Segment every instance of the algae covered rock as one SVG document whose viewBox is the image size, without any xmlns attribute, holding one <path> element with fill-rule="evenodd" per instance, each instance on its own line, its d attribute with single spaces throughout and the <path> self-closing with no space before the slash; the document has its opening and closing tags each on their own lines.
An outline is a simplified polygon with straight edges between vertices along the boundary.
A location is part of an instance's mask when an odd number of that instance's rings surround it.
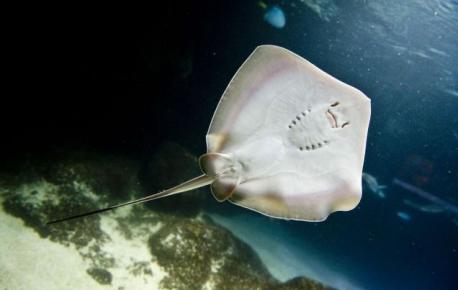
<svg viewBox="0 0 458 290">
<path fill-rule="evenodd" d="M 14 261 L 14 251 L 29 255 L 27 260 L 54 261 L 52 266 L 60 268 L 55 261 L 62 261 L 63 265 L 67 257 L 71 257 L 74 266 L 66 277 L 62 276 L 61 285 L 76 275 L 79 279 L 100 286 L 89 289 L 151 289 L 172 290 L 189 289 L 248 290 L 331 289 L 303 277 L 281 283 L 273 278 L 252 248 L 233 235 L 230 231 L 215 223 L 202 213 L 204 198 L 212 198 L 207 189 L 167 198 L 150 203 L 121 208 L 114 211 L 47 226 L 47 221 L 96 209 L 145 195 L 141 180 L 149 180 L 166 188 L 200 174 L 196 158 L 180 146 L 172 143 L 166 143 L 158 152 L 147 168 L 151 179 L 145 178 L 139 162 L 119 157 L 83 154 L 45 163 L 28 163 L 14 174 L 0 171 L 0 217 L 15 217 L 20 220 L 13 229 L 14 237 L 8 240 L 9 244 L 23 233 L 30 238 L 22 239 L 22 244 L 12 251 L 0 247 L 0 256 Z M 50 256 L 56 252 L 42 249 L 47 255 L 34 256 L 33 248 L 34 244 L 59 246 L 58 254 L 65 252 L 67 256 Z M 0 280 L 5 276 L 15 283 L 25 275 L 19 271 L 2 272 L 3 267 L 0 263 Z M 38 271 L 34 279 L 47 280 Z M 0 238 L 0 243 L 8 238 L 5 232 Z M 32 270 L 27 275 L 31 281 L 34 274 Z M 6 289 L 14 289 L 14 284 L 7 284 Z M 46 289 L 53 289 L 48 283 Z"/>
<path fill-rule="evenodd" d="M 122 200 L 130 199 L 141 191 L 137 178 L 138 164 L 129 160 L 107 156 L 89 154 L 85 156 L 73 156 L 58 162 L 50 163 L 39 162 L 35 164 L 26 164 L 22 170 L 20 176 L 4 176 L 9 181 L 6 193 L 3 194 L 3 207 L 5 211 L 23 220 L 26 225 L 35 229 L 41 236 L 66 245 L 74 244 L 77 248 L 86 246 L 94 239 L 101 241 L 108 238 L 100 229 L 100 214 L 91 217 L 58 224 L 51 227 L 46 225 L 47 221 L 67 216 L 94 210 Z"/>
<path fill-rule="evenodd" d="M 151 257 L 148 252 L 145 239 L 142 252 L 141 237 L 150 235 L 158 221 L 154 213 L 139 205 L 134 212 L 131 208 L 115 212 L 92 216 L 46 226 L 47 221 L 93 210 L 122 200 L 131 199 L 142 192 L 137 177 L 139 166 L 136 162 L 121 158 L 89 154 L 88 156 L 74 156 L 51 163 L 29 163 L 22 167 L 21 175 L 13 176 L 6 173 L 1 174 L 4 186 L 0 189 L 2 193 L 0 197 L 2 211 L 22 220 L 25 226 L 34 230 L 41 239 L 54 242 L 68 247 L 68 254 L 81 258 L 81 271 L 101 285 L 110 285 L 120 287 L 134 285 L 123 281 L 140 280 L 150 282 L 152 278 L 152 268 Z M 140 268 L 145 262 L 149 266 Z M 138 226 L 140 222 L 144 226 Z M 157 277 L 163 274 L 157 273 Z"/>
<path fill-rule="evenodd" d="M 152 255 L 156 257 L 159 264 L 170 274 L 162 280 L 161 285 L 164 289 L 205 289 L 205 285 L 211 289 L 263 289 L 276 283 L 253 250 L 247 245 L 238 239 L 227 230 L 213 223 L 190 219 L 174 219 L 165 224 L 161 229 L 150 237 L 149 244 Z"/>
<path fill-rule="evenodd" d="M 160 289 L 189 290 L 208 289 L 231 290 L 330 290 L 335 289 L 305 277 L 298 277 L 283 283 L 276 280 L 269 272 L 256 253 L 245 243 L 236 237 L 229 231 L 214 223 L 208 216 L 197 219 L 180 219 L 172 218 L 167 220 L 161 228 L 149 238 L 148 242 L 151 253 L 155 258 L 157 262 L 168 274 L 160 283 Z"/>
<path fill-rule="evenodd" d="M 93 277 L 97 282 L 103 285 L 111 284 L 112 280 L 112 274 L 108 271 L 102 268 L 92 267 L 88 269 L 87 268 L 87 273 Z"/>
</svg>

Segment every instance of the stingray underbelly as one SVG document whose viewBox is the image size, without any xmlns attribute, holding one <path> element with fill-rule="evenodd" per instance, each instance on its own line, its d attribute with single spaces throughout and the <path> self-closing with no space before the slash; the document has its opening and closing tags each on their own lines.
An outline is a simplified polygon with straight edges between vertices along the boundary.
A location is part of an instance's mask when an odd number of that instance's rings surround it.
<svg viewBox="0 0 458 290">
<path fill-rule="evenodd" d="M 320 221 L 325 220 L 330 213 L 337 211 L 345 211 L 353 209 L 359 202 L 361 197 L 361 183 L 350 179 L 342 178 L 343 174 L 342 171 L 317 178 L 309 178 L 290 172 L 279 173 L 268 178 L 256 179 L 247 180 L 237 186 L 235 191 L 229 200 L 238 205 L 261 213 L 273 217 L 287 219 L 310 221 Z"/>
</svg>

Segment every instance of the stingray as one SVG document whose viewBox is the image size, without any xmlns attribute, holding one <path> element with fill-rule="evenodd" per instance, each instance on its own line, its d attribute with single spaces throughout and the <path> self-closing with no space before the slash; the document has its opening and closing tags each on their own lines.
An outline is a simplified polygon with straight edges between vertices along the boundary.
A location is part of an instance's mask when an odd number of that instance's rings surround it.
<svg viewBox="0 0 458 290">
<path fill-rule="evenodd" d="M 376 194 L 381 198 L 385 198 L 386 195 L 385 194 L 384 189 L 387 187 L 384 185 L 380 185 L 375 177 L 367 173 L 363 173 L 362 176 L 363 180 L 364 180 L 371 191 Z"/>
<path fill-rule="evenodd" d="M 458 206 L 447 201 L 433 194 L 413 185 L 402 180 L 397 178 L 392 179 L 393 184 L 400 186 L 400 187 L 413 193 L 420 197 L 425 199 L 434 204 L 443 208 L 443 209 L 455 214 L 458 214 Z"/>
<path fill-rule="evenodd" d="M 440 213 L 444 212 L 445 210 L 444 208 L 436 204 L 431 204 L 433 203 L 428 204 L 424 204 L 418 203 L 414 201 L 408 199 L 404 199 L 403 202 L 406 205 L 412 208 L 422 212 L 427 213 L 433 214 Z"/>
<path fill-rule="evenodd" d="M 203 174 L 170 189 L 135 200 L 101 209 L 52 221 L 48 224 L 99 213 L 128 205 L 141 203 L 192 190 L 209 184 L 213 195 L 220 203 L 227 200 L 235 204 L 274 218 L 308 221 L 323 221 L 331 212 L 352 210 L 359 202 L 362 194 L 362 172 L 370 113 L 370 100 L 360 91 L 332 77 L 301 57 L 286 49 L 270 45 L 263 45 L 256 48 L 235 74 L 222 96 L 211 121 L 206 138 L 207 152 L 198 159 Z"/>
<path fill-rule="evenodd" d="M 264 20 L 272 26 L 279 29 L 283 28 L 286 24 L 286 19 L 285 15 L 283 11 L 279 6 L 275 5 L 271 7 L 269 7 L 265 4 L 262 2 L 258 2 L 259 6 L 265 9 L 267 9 L 264 15 Z"/>
<path fill-rule="evenodd" d="M 410 215 L 408 213 L 401 211 L 399 211 L 396 213 L 397 217 L 406 222 L 410 221 L 412 219 Z"/>
</svg>

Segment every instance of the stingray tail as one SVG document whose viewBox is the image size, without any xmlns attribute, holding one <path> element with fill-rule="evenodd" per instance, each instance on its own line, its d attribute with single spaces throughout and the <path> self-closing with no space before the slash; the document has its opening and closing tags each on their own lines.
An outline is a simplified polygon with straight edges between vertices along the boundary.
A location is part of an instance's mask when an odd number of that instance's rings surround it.
<svg viewBox="0 0 458 290">
<path fill-rule="evenodd" d="M 53 224 L 65 221 L 83 217 L 100 213 L 107 211 L 113 210 L 117 208 L 129 205 L 142 203 L 157 199 L 164 197 L 169 196 L 180 193 L 185 192 L 211 184 L 216 178 L 205 175 L 202 175 L 187 181 L 181 184 L 161 192 L 157 193 L 135 200 L 115 205 L 109 207 L 96 210 L 63 218 L 47 222 L 47 225 Z"/>
</svg>

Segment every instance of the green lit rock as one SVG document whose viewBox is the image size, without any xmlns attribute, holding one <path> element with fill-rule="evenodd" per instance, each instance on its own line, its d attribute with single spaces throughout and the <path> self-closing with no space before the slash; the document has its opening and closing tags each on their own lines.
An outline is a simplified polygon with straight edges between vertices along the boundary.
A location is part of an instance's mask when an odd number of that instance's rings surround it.
<svg viewBox="0 0 458 290">
<path fill-rule="evenodd" d="M 87 273 L 96 280 L 99 284 L 106 285 L 111 284 L 112 280 L 112 274 L 108 271 L 104 269 L 100 268 L 92 267 L 88 269 L 87 268 Z"/>
<path fill-rule="evenodd" d="M 213 289 L 263 289 L 276 283 L 256 254 L 250 247 L 235 237 L 227 230 L 215 224 L 191 219 L 174 219 L 165 224 L 158 232 L 150 237 L 149 244 L 152 255 L 156 257 L 158 262 L 170 275 L 161 281 L 162 289 L 203 289 L 205 285 L 211 285 Z"/>
<path fill-rule="evenodd" d="M 47 221 L 92 210 L 145 195 L 140 180 L 151 180 L 163 189 L 200 174 L 195 157 L 178 145 L 168 142 L 156 155 L 148 168 L 149 178 L 140 172 L 140 163 L 130 160 L 92 154 L 88 155 L 82 154 L 51 162 L 28 163 L 14 172 L 0 172 L 0 197 L 3 216 L 13 216 L 21 220 L 13 235 L 20 235 L 21 231 L 36 232 L 36 238 L 29 243 L 59 244 L 60 251 L 65 251 L 77 260 L 74 265 L 80 265 L 65 277 L 72 277 L 79 271 L 80 276 L 104 290 L 107 284 L 114 289 L 149 289 L 176 290 L 185 289 L 250 290 L 331 289 L 301 276 L 282 284 L 273 278 L 251 247 L 240 240 L 229 231 L 201 213 L 205 198 L 212 198 L 206 189 L 156 201 L 149 204 L 132 206 L 97 215 L 47 226 Z M 43 249 L 48 254 L 40 255 L 38 259 L 47 259 L 52 254 Z M 24 273 L 17 272 L 8 274 L 20 278 Z M 29 248 L 14 248 L 25 254 Z M 31 261 L 38 258 L 30 255 Z M 14 289 L 13 285 L 3 287 Z M 60 255 L 52 261 L 60 260 Z"/>
</svg>

